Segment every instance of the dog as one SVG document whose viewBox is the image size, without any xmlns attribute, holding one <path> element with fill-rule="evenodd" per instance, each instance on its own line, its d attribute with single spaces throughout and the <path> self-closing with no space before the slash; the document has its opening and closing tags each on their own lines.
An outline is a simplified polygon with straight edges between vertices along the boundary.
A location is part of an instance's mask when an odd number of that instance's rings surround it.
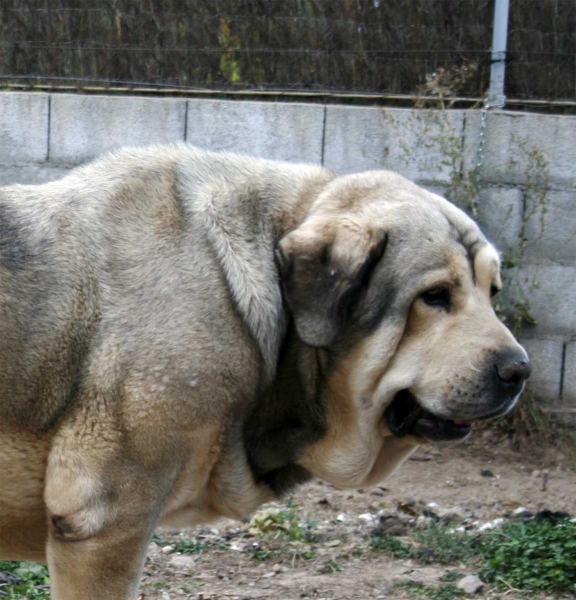
<svg viewBox="0 0 576 600">
<path fill-rule="evenodd" d="M 150 537 L 157 525 L 188 526 L 223 517 L 242 518 L 313 476 L 341 487 L 365 487 L 383 480 L 422 443 L 465 439 L 473 422 L 503 414 L 515 404 L 531 368 L 526 353 L 495 314 L 490 298 L 501 288 L 498 254 L 469 216 L 447 201 L 388 171 L 338 175 L 321 167 L 262 160 L 179 145 L 118 151 L 75 170 L 61 180 L 38 186 L 11 186 L 0 190 L 0 559 L 47 561 L 54 600 L 135 599 Z"/>
</svg>

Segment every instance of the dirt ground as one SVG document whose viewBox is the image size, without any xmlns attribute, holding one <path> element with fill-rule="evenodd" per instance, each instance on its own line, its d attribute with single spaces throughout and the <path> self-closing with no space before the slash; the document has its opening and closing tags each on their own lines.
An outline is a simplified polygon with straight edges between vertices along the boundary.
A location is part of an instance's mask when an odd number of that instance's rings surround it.
<svg viewBox="0 0 576 600">
<path fill-rule="evenodd" d="M 286 542 L 279 534 L 261 534 L 247 523 L 222 521 L 212 526 L 173 532 L 161 531 L 151 547 L 141 588 L 141 598 L 148 600 L 196 599 L 261 600 L 324 599 L 328 600 L 409 598 L 410 594 L 395 584 L 410 580 L 436 587 L 449 568 L 445 566 L 423 566 L 410 559 L 397 559 L 370 549 L 369 538 L 383 511 L 414 517 L 428 509 L 438 514 L 453 513 L 456 522 L 487 522 L 523 507 L 533 512 L 545 509 L 576 514 L 576 464 L 561 451 L 539 447 L 513 452 L 508 442 L 489 432 L 475 433 L 471 440 L 455 447 L 422 447 L 406 464 L 381 486 L 372 490 L 342 491 L 317 480 L 299 489 L 289 501 L 289 507 L 302 523 L 312 522 L 315 540 L 311 543 Z M 173 544 L 184 539 L 197 540 L 206 550 L 192 555 L 175 554 Z M 486 598 L 496 595 L 486 588 L 478 597 Z M 474 573 L 462 565 L 455 565 L 462 574 Z"/>
</svg>

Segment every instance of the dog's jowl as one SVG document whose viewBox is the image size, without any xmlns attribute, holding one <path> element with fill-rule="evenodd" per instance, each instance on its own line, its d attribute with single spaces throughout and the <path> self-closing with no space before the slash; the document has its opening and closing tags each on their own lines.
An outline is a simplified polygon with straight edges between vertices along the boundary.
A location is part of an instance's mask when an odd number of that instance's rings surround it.
<svg viewBox="0 0 576 600">
<path fill-rule="evenodd" d="M 314 475 L 342 487 L 363 487 L 383 480 L 421 443 L 465 439 L 473 422 L 503 414 L 515 404 L 530 370 L 527 355 L 495 315 L 490 299 L 501 287 L 498 255 L 473 222 L 458 208 L 391 172 L 378 171 L 342 176 L 318 167 L 274 162 L 175 146 L 124 150 L 77 169 L 60 181 L 38 186 L 11 186 L 0 191 L 0 559 L 48 561 L 54 600 L 135 599 L 151 533 L 160 524 L 187 526 L 224 516 L 240 518 Z"/>
</svg>

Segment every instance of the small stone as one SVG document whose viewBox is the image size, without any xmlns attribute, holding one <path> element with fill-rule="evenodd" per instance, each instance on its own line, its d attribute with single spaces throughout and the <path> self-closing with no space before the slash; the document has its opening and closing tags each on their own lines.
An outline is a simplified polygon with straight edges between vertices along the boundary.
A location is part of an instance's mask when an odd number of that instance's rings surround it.
<svg viewBox="0 0 576 600">
<path fill-rule="evenodd" d="M 539 477 L 541 475 L 541 471 L 539 470 L 535 470 L 532 472 L 532 476 L 535 477 Z"/>
<path fill-rule="evenodd" d="M 183 569 L 187 570 L 192 568 L 196 566 L 196 561 L 192 556 L 184 555 L 176 555 L 171 558 L 169 562 L 170 565 L 178 569 Z"/>
<path fill-rule="evenodd" d="M 433 521 L 430 517 L 426 517 L 422 515 L 416 519 L 416 528 L 419 529 L 426 529 L 430 527 Z"/>
<path fill-rule="evenodd" d="M 502 518 L 497 518 L 493 520 L 493 521 L 482 524 L 478 529 L 478 530 L 483 532 L 484 531 L 496 528 L 500 526 L 504 523 L 504 519 Z"/>
<path fill-rule="evenodd" d="M 333 539 L 331 540 L 327 541 L 325 545 L 328 547 L 333 547 L 340 546 L 342 542 L 338 539 Z"/>
<path fill-rule="evenodd" d="M 462 590 L 467 593 L 474 594 L 478 592 L 483 588 L 484 584 L 477 576 L 473 575 L 468 575 L 457 582 L 457 588 Z"/>
<path fill-rule="evenodd" d="M 408 534 L 409 526 L 405 521 L 397 515 L 392 515 L 386 517 L 380 516 L 379 524 L 375 531 L 375 535 L 385 535 L 400 536 Z"/>
<path fill-rule="evenodd" d="M 276 572 L 272 571 L 263 575 L 263 578 L 271 578 L 275 576 L 276 574 Z"/>
<path fill-rule="evenodd" d="M 447 510 L 441 517 L 451 522 L 462 522 L 469 518 L 470 513 L 458 505 Z"/>
<path fill-rule="evenodd" d="M 232 543 L 229 548 L 233 551 L 241 552 L 245 552 L 248 546 L 247 544 L 243 543 Z"/>
<path fill-rule="evenodd" d="M 161 553 L 167 554 L 173 551 L 175 546 L 169 545 L 162 547 L 161 551 L 163 552 Z"/>
<path fill-rule="evenodd" d="M 371 513 L 363 513 L 359 515 L 358 514 L 358 519 L 363 521 L 372 522 L 374 519 L 374 515 Z"/>
<path fill-rule="evenodd" d="M 402 501 L 397 503 L 397 507 L 400 514 L 402 516 L 416 517 L 419 512 L 417 505 L 418 504 L 415 500 L 411 499 L 407 499 L 406 501 Z"/>
<path fill-rule="evenodd" d="M 340 522 L 344 522 L 347 520 L 347 516 L 343 513 L 342 513 L 337 516 L 336 521 Z"/>
<path fill-rule="evenodd" d="M 148 553 L 148 554 L 152 556 L 156 555 L 160 553 L 160 548 L 158 544 L 154 542 L 153 542 L 149 544 Z"/>
<path fill-rule="evenodd" d="M 162 600 L 171 600 L 170 594 L 166 591 L 163 591 L 161 595 Z"/>
</svg>

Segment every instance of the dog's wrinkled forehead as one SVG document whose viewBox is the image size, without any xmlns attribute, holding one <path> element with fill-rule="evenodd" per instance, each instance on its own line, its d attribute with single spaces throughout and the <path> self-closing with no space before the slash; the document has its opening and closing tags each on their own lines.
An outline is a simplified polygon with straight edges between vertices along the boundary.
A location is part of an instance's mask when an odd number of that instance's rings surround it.
<svg viewBox="0 0 576 600">
<path fill-rule="evenodd" d="M 474 271 L 474 258 L 480 249 L 487 244 L 487 240 L 473 220 L 460 209 L 442 197 L 426 190 L 395 173 L 386 171 L 374 171 L 338 178 L 317 200 L 315 212 L 328 214 L 332 212 L 346 213 L 367 227 L 384 229 L 389 237 L 390 250 L 404 248 L 410 251 L 416 259 L 422 260 L 423 255 L 413 251 L 420 247 L 425 254 L 430 267 L 435 263 L 443 262 L 456 251 L 467 255 L 472 271 Z"/>
</svg>

